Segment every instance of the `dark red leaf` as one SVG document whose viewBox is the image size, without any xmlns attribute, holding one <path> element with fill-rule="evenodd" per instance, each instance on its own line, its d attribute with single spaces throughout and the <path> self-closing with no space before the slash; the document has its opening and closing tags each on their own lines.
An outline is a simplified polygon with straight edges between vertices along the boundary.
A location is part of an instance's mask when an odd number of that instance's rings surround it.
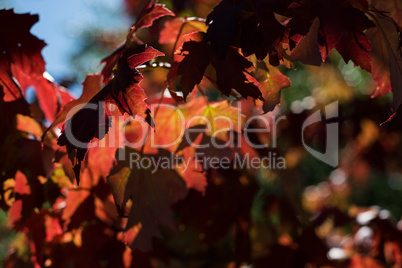
<svg viewBox="0 0 402 268">
<path fill-rule="evenodd" d="M 164 56 L 165 55 L 161 52 L 151 47 L 147 46 L 145 46 L 143 51 L 139 52 L 141 53 L 136 53 L 131 56 L 128 57 L 128 61 L 130 68 L 134 70 L 137 67 L 142 64 L 155 58 L 156 57 L 160 56 Z"/>
<path fill-rule="evenodd" d="M 105 63 L 105 65 L 101 72 L 101 73 L 103 77 L 103 83 L 106 84 L 110 81 L 112 73 L 113 73 L 113 69 L 117 62 L 120 58 L 122 54 L 126 49 L 126 48 L 125 44 L 123 44 L 117 48 L 114 52 L 107 57 L 101 60 L 101 64 L 104 63 Z"/>
<path fill-rule="evenodd" d="M 183 44 L 182 51 L 189 53 L 185 57 L 180 63 L 177 70 L 177 75 L 181 75 L 180 84 L 182 87 L 183 95 L 184 101 L 188 94 L 193 90 L 194 86 L 200 83 L 204 75 L 206 69 L 211 60 L 211 51 L 209 45 L 205 42 L 201 42 L 191 41 Z"/>
<path fill-rule="evenodd" d="M 150 111 L 145 101 L 147 97 L 145 93 L 138 83 L 142 80 L 142 77 L 135 68 L 137 65 L 163 54 L 152 48 L 143 45 L 133 49 L 128 49 L 123 52 L 118 62 L 115 77 L 82 108 L 71 118 L 66 122 L 63 131 L 58 140 L 58 144 L 62 146 L 67 146 L 69 155 L 75 151 L 74 160 L 75 158 L 74 167 L 77 179 L 79 178 L 80 163 L 84 158 L 89 142 L 94 138 L 101 139 L 109 132 L 109 115 L 105 111 L 105 105 L 104 101 L 116 104 L 122 113 L 126 113 L 134 117 L 139 116 L 153 127 L 153 121 L 150 115 Z"/>
<path fill-rule="evenodd" d="M 392 109 L 396 112 L 402 101 L 402 54 L 400 44 L 400 32 L 394 21 L 389 17 L 378 12 L 374 14 L 370 13 L 375 18 L 376 28 L 368 29 L 367 34 L 372 47 L 370 54 L 373 60 L 372 63 L 372 74 L 373 78 L 377 83 L 377 88 L 373 95 L 373 97 L 384 94 L 392 90 L 393 98 Z"/>
<path fill-rule="evenodd" d="M 203 76 L 208 65 L 211 64 L 215 70 L 216 76 L 208 76 L 207 78 L 215 82 L 219 90 L 225 95 L 229 96 L 234 88 L 242 97 L 246 98 L 250 96 L 255 99 L 262 99 L 262 95 L 258 88 L 257 83 L 247 71 L 253 67 L 252 63 L 250 62 L 232 48 L 228 49 L 223 59 L 213 53 L 210 46 L 207 42 L 203 41 L 198 42 L 194 41 L 190 41 L 183 44 L 182 52 L 185 54 L 185 58 L 180 62 L 177 73 L 181 78 L 180 82 L 182 86 L 184 98 L 193 90 L 194 86 L 200 83 Z"/>
<path fill-rule="evenodd" d="M 328 54 L 335 47 L 347 63 L 350 60 L 363 69 L 370 72 L 371 70 L 371 63 L 369 53 L 371 46 L 365 35 L 364 31 L 369 28 L 375 26 L 372 21 L 367 18 L 363 11 L 357 9 L 346 0 L 327 1 L 321 0 L 303 0 L 292 3 L 289 7 L 291 18 L 287 26 L 290 30 L 290 39 L 297 43 L 299 39 L 298 35 L 305 36 L 308 32 L 314 20 L 318 17 L 320 24 L 318 31 L 318 41 L 322 59 L 324 62 Z M 315 45 L 313 42 L 311 46 Z"/>
<path fill-rule="evenodd" d="M 25 85 L 30 84 L 29 78 L 33 77 L 42 76 L 45 70 L 45 63 L 41 55 L 41 50 L 46 44 L 41 40 L 29 33 L 30 29 L 39 19 L 37 15 L 23 14 L 14 14 L 13 10 L 0 10 L 0 37 L 2 41 L 0 45 L 0 61 L 2 62 L 2 66 L 0 75 L 4 87 L 5 85 L 5 101 L 11 101 L 21 97 L 21 93 L 12 78 L 12 67 L 19 69 L 28 77 Z"/>
<path fill-rule="evenodd" d="M 30 34 L 30 29 L 38 20 L 38 15 L 22 14 L 14 14 L 12 10 L 0 10 L 0 39 L 3 40 L 0 46 L 0 60 L 2 63 L 0 69 L 0 85 L 3 85 L 5 92 L 4 101 L 10 101 L 15 100 L 24 95 L 27 88 L 33 86 L 46 119 L 53 121 L 61 105 L 58 95 L 59 90 L 58 86 L 47 80 L 43 75 L 45 71 L 45 63 L 41 53 L 42 48 L 46 45 L 43 41 Z"/>
<path fill-rule="evenodd" d="M 191 33 L 200 31 L 205 33 L 207 30 L 207 26 L 204 19 L 193 17 L 195 18 L 181 18 L 179 17 L 165 23 L 164 29 L 160 32 L 159 43 L 164 44 L 175 43 L 178 39 L 176 48 L 180 46 L 180 45 L 184 40 L 183 36 Z"/>
<path fill-rule="evenodd" d="M 150 27 L 156 19 L 160 18 L 161 17 L 169 15 L 171 16 L 175 16 L 175 14 L 166 8 L 165 7 L 164 5 L 160 4 L 155 4 L 148 8 L 144 9 L 142 13 L 139 16 L 137 21 L 133 26 L 136 30 L 142 28 Z"/>
<path fill-rule="evenodd" d="M 281 51 L 277 49 L 280 47 L 279 43 L 284 35 L 285 27 L 277 21 L 274 14 L 274 10 L 283 10 L 283 7 L 288 5 L 288 1 L 277 2 L 273 1 L 236 1 L 224 0 L 208 15 L 207 22 L 209 28 L 205 37 L 206 40 L 211 42 L 212 47 L 222 58 L 229 46 L 235 46 L 241 48 L 243 53 L 247 56 L 254 54 L 260 60 L 264 59 L 268 53 L 270 57 L 271 64 L 278 65 L 281 58 Z"/>
<path fill-rule="evenodd" d="M 318 20 L 319 19 L 315 19 L 310 28 L 307 35 L 303 36 L 297 46 L 292 50 L 290 55 L 293 60 L 297 60 L 305 64 L 320 66 L 322 62 L 318 40 L 318 29 L 320 24 Z"/>
<path fill-rule="evenodd" d="M 167 227 L 174 229 L 173 214 L 170 207 L 173 203 L 185 196 L 186 192 L 186 184 L 172 168 L 157 168 L 153 163 L 148 168 L 141 166 L 139 162 L 132 164 L 132 159 L 136 159 L 141 162 L 144 157 L 152 163 L 159 161 L 163 161 L 173 156 L 170 152 L 161 150 L 158 154 L 151 155 L 147 154 L 141 154 L 140 152 L 127 147 L 124 152 L 126 161 L 119 161 L 114 173 L 122 175 L 120 179 L 114 174 L 109 181 L 111 185 L 117 204 L 122 200 L 122 211 L 128 200 L 132 201 L 127 223 L 126 230 L 128 231 L 133 227 L 141 223 L 141 228 L 130 246 L 143 251 L 148 251 L 152 249 L 152 237 L 161 237 L 160 226 Z M 132 167 L 128 177 L 125 171 L 130 165 Z M 125 187 L 117 186 L 121 184 L 126 184 Z"/>
<path fill-rule="evenodd" d="M 402 2 L 398 0 L 389 0 L 385 1 L 381 0 L 370 0 L 370 2 L 377 10 L 381 11 L 386 12 L 386 15 L 390 16 L 397 24 L 400 27 L 402 27 Z"/>
</svg>

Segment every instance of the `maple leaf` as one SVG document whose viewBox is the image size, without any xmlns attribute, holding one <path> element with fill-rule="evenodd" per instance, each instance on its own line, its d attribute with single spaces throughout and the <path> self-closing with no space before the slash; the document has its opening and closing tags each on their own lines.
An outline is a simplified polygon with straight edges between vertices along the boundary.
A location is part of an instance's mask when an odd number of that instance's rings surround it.
<svg viewBox="0 0 402 268">
<path fill-rule="evenodd" d="M 18 200 L 14 201 L 9 211 L 8 224 L 9 227 L 17 229 L 17 226 L 21 218 L 23 206 L 23 200 Z"/>
<path fill-rule="evenodd" d="M 113 226 L 120 227 L 120 221 L 117 209 L 112 195 L 109 190 L 109 194 L 106 198 L 102 199 L 98 197 L 95 198 L 95 216 L 103 222 L 110 226 Z"/>
<path fill-rule="evenodd" d="M 111 76 L 113 72 L 113 68 L 114 68 L 117 62 L 121 57 L 123 53 L 126 49 L 125 43 L 116 48 L 109 56 L 108 56 L 101 60 L 101 64 L 105 64 L 101 72 L 101 74 L 103 77 L 103 83 L 106 84 L 111 80 Z"/>
<path fill-rule="evenodd" d="M 29 116 L 25 116 L 20 114 L 17 114 L 16 122 L 17 121 L 16 129 L 22 132 L 28 133 L 33 135 L 37 137 L 41 137 L 43 133 L 41 127 L 37 121 L 33 118 Z"/>
<path fill-rule="evenodd" d="M 63 169 L 63 165 L 60 163 L 56 163 L 54 167 L 54 170 L 52 175 L 50 179 L 54 182 L 53 183 L 57 184 L 59 188 L 70 187 L 70 188 L 74 186 L 73 185 L 70 180 L 66 175 Z"/>
<path fill-rule="evenodd" d="M 105 99 L 108 101 L 114 102 L 119 108 L 122 113 L 126 113 L 134 117 L 138 115 L 146 121 L 153 127 L 152 119 L 150 117 L 150 112 L 145 101 L 147 97 L 144 91 L 139 85 L 142 79 L 142 77 L 136 69 L 138 66 L 158 56 L 163 56 L 164 54 L 153 48 L 143 45 L 133 49 L 129 49 L 124 52 L 122 58 L 118 61 L 117 68 L 118 72 L 116 72 L 115 76 L 103 90 L 110 85 L 109 96 Z"/>
<path fill-rule="evenodd" d="M 54 120 L 59 110 L 64 104 L 62 99 L 59 99 L 59 95 L 61 91 L 60 86 L 50 81 L 43 76 L 36 76 L 26 73 L 24 68 L 15 67 L 12 64 L 12 71 L 14 78 L 18 81 L 22 88 L 25 94 L 26 89 L 30 86 L 33 86 L 37 98 L 40 106 L 47 120 L 52 121 Z"/>
<path fill-rule="evenodd" d="M 41 107 L 44 112 L 46 119 L 53 121 L 60 105 L 58 97 L 59 90 L 59 86 L 52 83 L 43 76 L 45 72 L 45 63 L 41 53 L 42 48 L 46 45 L 43 41 L 34 36 L 29 32 L 31 27 L 38 21 L 38 15 L 22 14 L 14 14 L 12 10 L 0 10 L 0 39 L 4 41 L 0 45 L 1 54 L 0 59 L 2 63 L 0 67 L 0 84 L 4 87 L 5 93 L 4 100 L 8 102 L 21 98 L 25 93 L 28 87 L 33 86 Z M 14 25 L 11 28 L 5 25 Z"/>
<path fill-rule="evenodd" d="M 2 53 L 0 56 L 2 66 L 0 75 L 2 83 L 5 88 L 5 100 L 8 101 L 14 100 L 22 96 L 21 92 L 18 87 L 12 79 L 12 65 L 17 65 L 14 67 L 24 71 L 28 77 L 42 76 L 45 70 L 45 63 L 41 55 L 41 50 L 46 44 L 41 40 L 30 34 L 29 30 L 39 19 L 37 15 L 23 14 L 14 14 L 13 10 L 4 10 L 0 10 L 1 17 L 0 36 L 3 41 L 0 46 Z M 5 25 L 13 25 L 12 29 Z"/>
<path fill-rule="evenodd" d="M 154 145 L 161 146 L 166 149 L 174 152 L 180 140 L 182 139 L 185 127 L 186 121 L 186 117 L 188 117 L 190 113 L 187 109 L 189 106 L 185 105 L 181 105 L 176 108 L 176 106 L 172 106 L 160 105 L 157 113 L 155 117 L 155 132 L 150 134 L 152 135 L 147 145 L 150 146 L 151 139 Z"/>
<path fill-rule="evenodd" d="M 237 91 L 245 99 L 249 96 L 255 99 L 263 100 L 261 93 L 258 88 L 259 85 L 257 81 L 252 77 L 248 71 L 254 68 L 253 64 L 246 59 L 233 49 L 229 49 L 227 52 L 227 58 L 224 60 L 218 59 L 214 59 L 212 65 L 216 71 L 216 83 L 219 89 L 224 95 L 228 96 L 233 89 Z"/>
<path fill-rule="evenodd" d="M 199 98 L 205 103 L 200 108 L 195 111 L 191 116 L 195 118 L 199 117 L 201 118 L 195 120 L 191 120 L 191 123 L 187 124 L 187 127 L 192 127 L 198 125 L 205 125 L 209 123 L 211 127 L 205 133 L 210 136 L 215 136 L 221 139 L 221 140 L 228 141 L 227 132 L 232 130 L 239 133 L 243 130 L 245 121 L 244 122 L 244 117 L 238 109 L 231 106 L 231 104 L 226 100 L 218 102 L 212 103 L 208 103 L 205 98 Z"/>
<path fill-rule="evenodd" d="M 377 83 L 377 88 L 373 95 L 373 97 L 384 94 L 392 90 L 393 96 L 393 100 L 392 107 L 394 112 L 396 112 L 400 105 L 402 100 L 402 95 L 401 91 L 402 83 L 402 55 L 400 41 L 400 32 L 394 21 L 387 16 L 379 12 L 375 13 L 370 13 L 378 27 L 367 30 L 367 35 L 370 41 L 373 50 L 370 53 L 373 60 L 372 63 L 372 74 L 373 78 Z"/>
<path fill-rule="evenodd" d="M 60 224 L 60 220 L 56 217 L 50 212 L 46 209 L 42 209 L 34 213 L 31 218 L 27 221 L 26 226 L 28 232 L 30 237 L 31 246 L 35 247 L 32 253 L 34 256 L 33 261 L 35 265 L 40 266 L 39 263 L 44 263 L 45 259 L 44 249 L 51 240 L 56 237 L 62 235 L 62 230 Z"/>
<path fill-rule="evenodd" d="M 262 106 L 265 113 L 273 110 L 276 105 L 280 102 L 280 90 L 291 86 L 291 82 L 290 82 L 289 78 L 282 74 L 278 67 L 272 66 L 267 66 L 268 71 L 263 75 L 263 77 L 260 88 L 264 101 Z"/>
<path fill-rule="evenodd" d="M 94 177 L 101 177 L 104 179 L 108 176 L 115 162 L 115 154 L 118 147 L 123 146 L 120 144 L 123 139 L 120 126 L 116 122 L 110 129 L 110 133 L 106 134 L 104 139 L 100 142 L 93 140 L 94 146 L 89 146 L 91 147 L 88 151 L 86 162 L 86 166 L 91 172 Z"/>
<path fill-rule="evenodd" d="M 238 216 L 242 216 L 245 219 L 250 218 L 249 213 L 255 189 L 253 185 L 244 185 L 240 183 L 240 172 L 230 169 L 223 172 L 220 170 L 208 170 L 208 186 L 204 194 L 194 191 L 190 191 L 186 198 L 174 205 L 174 211 L 181 216 L 181 223 L 185 225 L 199 233 L 203 234 L 202 243 L 210 243 L 218 240 L 227 234 L 229 226 L 234 226 Z M 197 211 L 196 215 L 191 211 Z"/>
<path fill-rule="evenodd" d="M 164 157 L 171 158 L 171 152 L 161 150 L 156 154 L 151 155 L 143 154 L 130 148 L 125 148 L 125 161 L 119 161 L 112 174 L 112 178 L 107 180 L 111 186 L 116 202 L 121 202 L 123 211 L 128 200 L 132 201 L 127 223 L 126 230 L 141 223 L 141 229 L 130 246 L 145 251 L 149 251 L 152 247 L 152 237 L 157 236 L 161 236 L 159 226 L 168 227 L 174 229 L 173 216 L 170 206 L 179 199 L 183 198 L 186 193 L 186 187 L 184 182 L 176 172 L 170 168 L 156 168 L 155 163 Z M 147 168 L 136 163 L 132 166 L 133 156 L 138 157 L 137 161 L 142 161 L 141 159 L 147 158 L 151 165 Z M 128 171 L 126 168 L 130 166 L 130 161 L 132 169 L 127 177 Z M 119 172 L 122 177 L 117 179 L 117 175 L 113 175 Z M 125 183 L 125 187 L 121 186 Z"/>
<path fill-rule="evenodd" d="M 102 139 L 109 130 L 109 117 L 105 114 L 104 109 L 105 109 L 104 104 L 100 103 L 101 101 L 105 99 L 108 93 L 107 91 L 103 89 L 99 92 L 84 106 L 72 117 L 68 120 L 66 122 L 63 127 L 62 132 L 57 141 L 57 144 L 61 146 L 66 146 L 68 154 L 72 156 L 76 161 L 72 161 L 74 166 L 74 170 L 78 183 L 79 177 L 79 172 L 81 168 L 81 161 L 83 160 L 86 153 L 89 142 L 94 138 Z"/>
<path fill-rule="evenodd" d="M 94 75 L 88 75 L 83 83 L 83 90 L 81 95 L 78 99 L 70 101 L 64 106 L 62 111 L 58 114 L 56 118 L 49 127 L 48 129 L 52 129 L 53 127 L 65 122 L 65 120 L 70 118 L 74 115 L 71 112 L 72 109 L 78 109 L 91 100 L 101 89 L 101 76 L 96 74 Z M 69 118 L 66 117 L 69 115 Z"/>
<path fill-rule="evenodd" d="M 300 40 L 299 35 L 303 36 L 307 34 L 316 17 L 319 19 L 320 25 L 318 31 L 318 40 L 322 59 L 324 62 L 328 54 L 335 47 L 347 63 L 350 60 L 363 69 L 369 72 L 371 71 L 371 63 L 369 53 L 371 48 L 364 31 L 369 28 L 375 26 L 372 21 L 367 18 L 364 12 L 356 8 L 346 0 L 327 1 L 321 0 L 301 0 L 293 3 L 289 6 L 289 11 L 291 18 L 287 25 L 290 30 L 290 39 L 296 36 L 295 40 Z M 310 45 L 314 46 L 314 42 Z"/>
<path fill-rule="evenodd" d="M 161 4 L 156 4 L 152 2 L 154 1 L 150 1 L 148 5 L 139 16 L 136 22 L 133 27 L 136 29 L 144 28 L 149 27 L 152 25 L 155 20 L 161 17 L 169 15 L 171 16 L 175 16 L 175 14 L 168 9 L 163 5 Z"/>
<path fill-rule="evenodd" d="M 21 171 L 17 171 L 15 175 L 15 179 L 14 192 L 15 200 L 13 204 L 10 209 L 10 216 L 7 224 L 17 230 L 22 225 L 23 221 L 27 219 L 27 214 L 30 214 L 32 209 L 33 209 L 32 204 L 29 204 L 31 194 L 32 194 L 31 188 L 28 183 L 27 177 Z"/>
<path fill-rule="evenodd" d="M 320 66 L 322 62 L 318 40 L 318 29 L 320 24 L 318 19 L 315 19 L 312 24 L 307 34 L 299 41 L 297 46 L 291 51 L 290 56 L 295 62 L 297 60 L 305 64 Z"/>
<path fill-rule="evenodd" d="M 92 194 L 91 195 L 92 181 L 93 177 L 91 175 L 88 169 L 84 169 L 80 176 L 82 179 L 82 185 L 77 188 L 72 188 L 68 189 L 68 190 L 65 202 L 66 205 L 62 213 L 61 219 L 65 221 L 64 224 L 69 230 L 79 227 L 82 222 L 93 220 L 95 216 L 95 209 L 94 198 Z"/>
<path fill-rule="evenodd" d="M 376 10 L 381 11 L 386 13 L 384 14 L 390 17 L 396 22 L 399 27 L 402 27 L 402 4 L 400 1 L 396 0 L 383 1 L 379 0 L 370 0 L 370 3 Z"/>
<path fill-rule="evenodd" d="M 146 132 L 149 128 L 144 128 L 144 123 L 136 121 L 126 126 L 125 131 L 125 136 L 129 146 L 134 149 L 142 150 L 148 154 L 157 153 L 158 148 L 162 148 L 171 152 L 175 153 L 183 142 L 186 127 L 188 120 L 191 120 L 192 116 L 196 116 L 196 112 L 204 107 L 207 104 L 203 98 L 197 98 L 185 104 L 176 106 L 168 105 L 159 105 L 155 114 L 155 132 L 151 132 L 145 136 L 146 140 L 144 142 L 144 129 Z M 186 160 L 191 162 L 186 165 L 183 162 L 174 168 L 177 172 L 186 182 L 188 188 L 193 188 L 201 191 L 205 190 L 206 182 L 205 176 L 199 168 L 201 165 L 195 166 L 194 156 L 194 152 L 187 154 L 186 150 L 186 155 L 181 154 Z M 119 176 L 128 176 L 130 171 L 127 167 L 121 170 L 122 174 L 117 176 L 110 176 L 109 179 L 117 181 Z M 115 187 L 125 187 L 122 183 L 114 182 Z M 122 200 L 115 196 L 116 203 L 121 206 Z"/>
<path fill-rule="evenodd" d="M 67 150 L 69 154 L 76 152 L 74 170 L 78 181 L 79 177 L 79 171 L 81 167 L 81 163 L 87 151 L 89 142 L 94 138 L 101 140 L 109 131 L 110 115 L 106 110 L 104 101 L 115 104 L 122 113 L 126 113 L 134 117 L 138 116 L 142 118 L 152 126 L 154 125 L 147 104 L 145 103 L 146 95 L 142 88 L 137 84 L 142 80 L 142 76 L 138 72 L 135 67 L 157 56 L 164 55 L 151 47 L 143 45 L 133 49 L 128 49 L 124 51 L 118 62 L 115 76 L 108 84 L 89 100 L 87 104 L 65 123 L 62 133 L 58 139 L 59 146 L 67 146 Z"/>
<path fill-rule="evenodd" d="M 182 86 L 183 95 L 184 101 L 187 96 L 193 89 L 195 85 L 200 83 L 204 75 L 206 69 L 210 61 L 211 52 L 208 44 L 204 42 L 189 41 L 183 44 L 182 52 L 183 51 L 189 52 L 187 56 L 186 54 L 185 57 L 180 63 L 177 70 L 177 75 L 181 75 L 180 83 Z"/>
<path fill-rule="evenodd" d="M 179 164 L 175 169 L 177 173 L 181 176 L 186 183 L 186 187 L 189 189 L 194 189 L 199 192 L 204 193 L 206 189 L 207 185 L 207 181 L 205 172 L 202 169 L 202 164 L 192 157 L 191 152 L 190 155 L 188 155 L 184 154 L 184 159 L 187 159 L 187 165 L 181 164 L 182 165 Z"/>
<path fill-rule="evenodd" d="M 160 32 L 159 43 L 162 44 L 177 43 L 175 48 L 180 47 L 181 43 L 185 40 L 183 36 L 194 32 L 207 32 L 207 26 L 204 19 L 193 17 L 187 18 L 189 17 L 183 18 L 179 17 L 169 21 L 165 23 L 163 30 Z"/>
<path fill-rule="evenodd" d="M 175 16 L 175 14 L 169 10 L 164 7 L 164 5 L 158 4 L 151 0 L 150 2 L 149 0 L 139 16 L 137 16 L 137 20 L 135 24 L 131 27 L 130 31 L 124 43 L 117 48 L 112 54 L 101 60 L 101 64 L 106 63 L 101 73 L 103 76 L 103 81 L 105 84 L 109 82 L 111 76 L 114 68 L 120 59 L 127 50 L 135 48 L 139 44 L 143 44 L 135 35 L 135 33 L 138 29 L 150 27 L 156 19 L 168 15 Z"/>
<path fill-rule="evenodd" d="M 283 10 L 289 3 L 289 1 L 276 2 L 274 1 L 240 1 L 222 0 L 208 16 L 206 22 L 209 26 L 205 39 L 212 43 L 212 48 L 216 51 L 218 55 L 224 55 L 229 46 L 235 46 L 241 48 L 243 53 L 248 56 L 254 53 L 259 60 L 264 59 L 269 53 L 271 64 L 278 65 L 282 54 L 277 50 L 280 41 L 284 35 L 285 27 L 276 20 L 274 13 L 275 10 Z"/>
<path fill-rule="evenodd" d="M 159 42 L 161 44 L 173 44 L 172 52 L 175 52 L 186 40 L 185 35 L 190 34 L 196 32 L 207 32 L 207 26 L 204 19 L 193 17 L 189 18 L 187 17 L 185 18 L 174 18 L 173 20 L 166 22 L 164 28 L 160 33 Z M 178 57 L 181 55 L 175 54 L 174 57 L 176 61 L 179 61 Z"/>
<path fill-rule="evenodd" d="M 154 152 L 157 147 L 166 149 L 172 152 L 177 152 L 179 144 L 183 141 L 186 129 L 198 125 L 203 126 L 208 125 L 208 129 L 200 132 L 219 138 L 224 141 L 228 141 L 228 131 L 235 131 L 240 133 L 244 127 L 244 117 L 238 109 L 231 106 L 227 100 L 209 103 L 205 97 L 198 97 L 187 103 L 178 106 L 168 105 L 159 105 L 154 119 L 155 123 L 155 132 L 149 134 L 148 140 L 144 143 L 144 150 L 147 152 Z M 140 135 L 144 136 L 144 127 L 140 124 L 134 123 L 127 126 L 125 130 L 127 139 L 131 143 L 130 147 L 140 141 Z"/>
<path fill-rule="evenodd" d="M 26 177 L 21 171 L 17 171 L 17 172 L 15 175 L 15 182 L 14 191 L 16 194 L 25 195 L 29 195 L 31 194 L 31 190 L 28 184 L 28 181 Z"/>
<path fill-rule="evenodd" d="M 177 72 L 177 75 L 181 76 L 180 82 L 182 86 L 183 95 L 185 100 L 189 93 L 193 90 L 194 86 L 200 83 L 209 64 L 211 64 L 215 70 L 216 75 L 208 76 L 207 78 L 215 82 L 218 88 L 224 95 L 229 96 L 234 88 L 242 97 L 246 98 L 250 96 L 255 99 L 262 99 L 262 95 L 258 88 L 258 84 L 248 72 L 254 65 L 232 48 L 227 50 L 225 58 L 221 59 L 213 53 L 211 47 L 207 42 L 203 41 L 198 42 L 194 41 L 190 41 L 183 44 L 182 52 L 185 54 L 185 58 L 180 62 Z"/>
<path fill-rule="evenodd" d="M 116 206 L 120 212 L 124 206 L 124 193 L 126 185 L 131 173 L 131 169 L 128 167 L 123 167 L 117 172 L 107 177 L 107 181 L 111 188 L 115 202 Z"/>
<path fill-rule="evenodd" d="M 241 132 L 244 126 L 244 117 L 238 109 L 232 107 L 228 101 L 208 103 L 205 97 L 195 98 L 189 102 L 182 105 L 175 106 L 169 105 L 160 105 L 154 118 L 155 124 L 155 132 L 151 132 L 144 143 L 140 143 L 144 130 L 143 125 L 139 122 L 134 122 L 126 127 L 125 134 L 131 148 L 136 148 L 139 150 L 138 142 L 142 146 L 141 150 L 148 154 L 153 153 L 160 147 L 183 157 L 189 163 L 185 163 L 180 164 L 175 168 L 178 173 L 186 182 L 188 188 L 193 188 L 200 191 L 204 191 L 206 184 L 205 174 L 201 168 L 202 164 L 196 162 L 195 155 L 196 150 L 189 146 L 197 147 L 201 144 L 209 144 L 213 141 L 218 143 L 224 147 L 225 142 L 229 142 L 229 132 L 234 131 Z M 196 151 L 206 156 L 221 157 L 231 157 L 231 150 L 227 148 L 215 150 L 212 145 L 209 149 Z M 127 175 L 129 170 L 122 169 L 122 172 Z M 116 187 L 125 187 L 120 183 L 116 183 Z M 117 180 L 114 176 L 110 179 Z M 202 138 L 197 140 L 198 135 Z M 208 124 L 209 128 L 204 127 Z"/>
</svg>

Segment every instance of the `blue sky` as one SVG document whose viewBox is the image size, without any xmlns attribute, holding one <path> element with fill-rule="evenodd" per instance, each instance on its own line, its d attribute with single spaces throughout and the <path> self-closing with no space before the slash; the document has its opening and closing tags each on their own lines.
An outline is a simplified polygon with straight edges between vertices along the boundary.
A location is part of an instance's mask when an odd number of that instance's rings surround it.
<svg viewBox="0 0 402 268">
<path fill-rule="evenodd" d="M 103 28 L 124 27 L 130 28 L 130 24 L 127 18 L 122 15 L 122 1 L 116 0 L 114 1 L 102 0 L 5 0 L 0 0 L 0 8 L 14 8 L 15 13 L 24 13 L 39 14 L 39 22 L 35 24 L 31 31 L 35 35 L 46 42 L 47 46 L 42 50 L 42 54 L 45 58 L 47 71 L 56 79 L 72 73 L 68 58 L 79 46 L 78 38 L 81 30 L 86 27 L 95 25 Z"/>
</svg>

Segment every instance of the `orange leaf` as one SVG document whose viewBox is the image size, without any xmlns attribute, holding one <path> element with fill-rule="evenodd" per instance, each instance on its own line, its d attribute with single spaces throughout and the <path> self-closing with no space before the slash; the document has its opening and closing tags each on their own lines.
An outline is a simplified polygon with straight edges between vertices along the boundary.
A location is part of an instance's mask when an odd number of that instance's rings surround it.
<svg viewBox="0 0 402 268">
<path fill-rule="evenodd" d="M 74 112 L 70 112 L 74 109 L 77 112 L 79 108 L 80 108 L 85 104 L 101 90 L 101 77 L 98 73 L 93 75 L 88 75 L 83 83 L 83 91 L 81 95 L 77 100 L 73 100 L 66 104 L 61 112 L 57 116 L 49 128 L 52 129 L 53 127 L 65 122 L 65 121 L 73 116 Z"/>
<path fill-rule="evenodd" d="M 263 108 L 264 112 L 268 112 L 272 110 L 280 101 L 280 90 L 287 87 L 290 87 L 291 85 L 289 78 L 284 75 L 280 72 L 279 68 L 273 66 L 269 66 L 268 69 L 269 70 L 266 75 L 266 79 L 261 83 L 260 90 L 264 99 Z"/>
<path fill-rule="evenodd" d="M 17 114 L 17 124 L 16 129 L 23 132 L 31 134 L 37 137 L 41 137 L 43 132 L 42 131 L 41 127 L 37 121 L 33 118 L 29 116 L 25 116 L 21 114 Z"/>
</svg>

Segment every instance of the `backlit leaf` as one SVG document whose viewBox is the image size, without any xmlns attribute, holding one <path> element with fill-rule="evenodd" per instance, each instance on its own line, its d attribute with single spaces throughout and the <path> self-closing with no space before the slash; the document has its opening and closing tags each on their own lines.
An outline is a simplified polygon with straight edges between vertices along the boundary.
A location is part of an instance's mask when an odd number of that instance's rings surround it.
<svg viewBox="0 0 402 268">
<path fill-rule="evenodd" d="M 364 33 L 365 30 L 375 26 L 372 21 L 368 19 L 364 12 L 354 7 L 346 0 L 327 1 L 321 0 L 317 1 L 311 0 L 294 1 L 289 8 L 292 17 L 287 26 L 290 30 L 290 39 L 298 35 L 305 36 L 308 32 L 315 19 L 318 18 L 320 25 L 318 29 L 318 41 L 322 59 L 324 62 L 328 54 L 335 47 L 347 63 L 351 59 L 354 63 L 370 73 L 371 70 L 371 63 L 369 53 L 371 46 Z M 314 46 L 313 42 L 310 46 Z M 292 41 L 297 42 L 297 40 Z"/>
<path fill-rule="evenodd" d="M 251 76 L 248 72 L 254 65 L 233 49 L 228 49 L 224 58 L 220 58 L 213 53 L 208 43 L 204 42 L 189 41 L 183 44 L 182 52 L 185 54 L 185 58 L 180 62 L 177 72 L 177 75 L 181 76 L 180 82 L 182 86 L 184 98 L 192 91 L 195 85 L 199 84 L 209 64 L 211 64 L 215 70 L 215 77 L 207 77 L 216 83 L 218 90 L 220 90 L 222 94 L 228 96 L 232 93 L 232 89 L 236 90 L 242 97 L 246 98 L 250 96 L 255 99 L 262 99 L 262 95 L 257 86 L 255 81 L 250 81 Z"/>
<path fill-rule="evenodd" d="M 374 20 L 377 26 L 376 28 L 370 29 L 366 32 L 372 46 L 371 56 L 373 59 L 372 67 L 373 71 L 373 78 L 377 83 L 377 88 L 374 93 L 373 97 L 384 94 L 392 90 L 393 96 L 393 100 L 392 107 L 395 113 L 400 106 L 402 99 L 402 57 L 400 43 L 400 33 L 392 19 L 380 13 L 376 13 L 374 16 Z"/>
<path fill-rule="evenodd" d="M 173 215 L 170 207 L 173 203 L 185 196 L 186 192 L 186 187 L 184 182 L 176 172 L 168 167 L 164 168 L 158 167 L 154 164 L 158 161 L 166 161 L 172 154 L 166 151 L 161 151 L 157 154 L 153 155 L 141 154 L 137 151 L 126 147 L 125 152 L 125 161 L 119 161 L 115 171 L 118 172 L 131 165 L 131 171 L 125 189 L 123 201 L 123 208 L 130 198 L 132 204 L 128 218 L 126 229 L 127 231 L 141 223 L 141 229 L 130 246 L 145 251 L 149 251 L 152 247 L 152 237 L 161 237 L 160 227 L 168 227 L 174 230 Z M 145 158 L 151 164 L 146 166 L 140 164 Z M 113 184 L 119 181 L 116 176 L 115 179 L 108 181 Z M 127 171 L 119 173 L 126 178 Z M 112 189 L 119 189 L 120 187 L 112 187 Z M 121 192 L 118 195 L 120 201 Z"/>
</svg>

